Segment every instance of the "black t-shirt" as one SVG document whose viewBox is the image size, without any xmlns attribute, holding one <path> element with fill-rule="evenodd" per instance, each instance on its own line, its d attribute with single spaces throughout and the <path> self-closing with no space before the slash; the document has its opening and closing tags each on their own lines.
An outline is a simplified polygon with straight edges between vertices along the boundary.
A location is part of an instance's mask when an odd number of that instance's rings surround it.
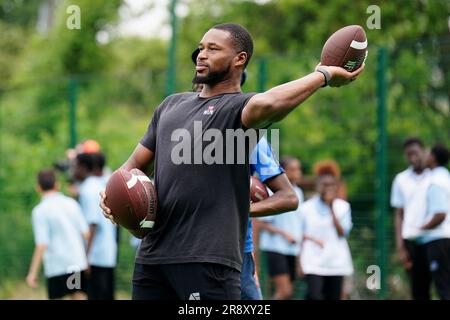
<svg viewBox="0 0 450 320">
<path fill-rule="evenodd" d="M 199 262 L 217 263 L 241 270 L 243 250 L 247 228 L 249 208 L 249 170 L 248 151 L 243 164 L 229 164 L 224 159 L 223 164 L 194 164 L 194 147 L 205 146 L 212 143 L 201 139 L 194 140 L 194 122 L 201 123 L 203 133 L 208 129 L 218 129 L 223 135 L 223 152 L 225 153 L 226 129 L 244 129 L 241 120 L 242 109 L 254 94 L 234 93 L 221 94 L 210 98 L 201 98 L 198 93 L 183 93 L 167 97 L 156 110 L 146 133 L 140 143 L 155 153 L 155 184 L 158 200 L 158 209 L 156 221 L 152 231 L 142 242 L 135 261 L 144 264 L 165 264 Z M 179 128 L 187 130 L 192 138 L 190 163 L 174 164 L 172 153 L 181 142 L 172 136 Z"/>
</svg>

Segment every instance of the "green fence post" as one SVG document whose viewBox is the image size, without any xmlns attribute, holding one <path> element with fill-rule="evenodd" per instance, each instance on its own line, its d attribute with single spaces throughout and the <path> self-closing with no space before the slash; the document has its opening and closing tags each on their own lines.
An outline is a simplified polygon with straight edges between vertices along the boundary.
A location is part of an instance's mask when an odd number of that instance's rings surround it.
<svg viewBox="0 0 450 320">
<path fill-rule="evenodd" d="M 2 115 L 3 110 L 1 100 L 2 102 L 2 96 L 3 92 L 1 88 L 0 89 L 0 208 L 4 207 L 3 198 L 4 191 L 3 186 L 3 172 L 4 168 L 3 163 L 3 157 L 4 153 L 3 148 L 3 124 L 2 126 L 3 118 L 3 113 Z"/>
<path fill-rule="evenodd" d="M 167 75 L 166 92 L 166 96 L 172 95 L 175 91 L 175 81 L 176 73 L 175 75 L 176 65 L 176 39 L 177 29 L 176 8 L 177 0 L 171 0 L 170 6 L 171 24 L 172 33 L 171 37 L 170 46 L 168 53 L 168 68 Z"/>
<path fill-rule="evenodd" d="M 377 132 L 376 155 L 376 208 L 376 259 L 381 272 L 380 287 L 377 293 L 379 299 L 385 299 L 387 292 L 387 283 L 386 279 L 387 269 L 387 263 L 386 222 L 388 194 L 387 179 L 387 81 L 386 77 L 387 65 L 387 57 L 388 53 L 386 48 L 382 47 L 378 49 L 377 58 L 377 63 L 376 78 L 377 86 L 376 90 L 377 96 Z"/>
<path fill-rule="evenodd" d="M 266 90 L 267 74 L 267 62 L 265 58 L 261 58 L 259 61 L 258 66 L 258 89 L 257 87 L 258 92 L 262 92 Z"/>
<path fill-rule="evenodd" d="M 77 98 L 77 94 L 78 84 L 76 79 L 72 78 L 69 81 L 68 95 L 69 107 L 69 148 L 74 148 L 76 145 L 77 141 L 76 118 Z"/>
<path fill-rule="evenodd" d="M 271 289 L 269 282 L 270 280 L 268 276 L 267 265 L 266 261 L 267 261 L 266 253 L 259 250 L 259 264 L 260 264 L 259 268 L 260 272 L 258 276 L 263 297 L 267 298 L 272 296 Z M 257 81 L 257 92 L 263 92 L 266 90 L 267 74 L 267 62 L 266 58 L 261 58 L 257 60 L 258 64 L 257 70 L 258 74 Z M 268 130 L 267 139 L 268 141 L 272 141 L 271 140 L 270 130 Z"/>
</svg>

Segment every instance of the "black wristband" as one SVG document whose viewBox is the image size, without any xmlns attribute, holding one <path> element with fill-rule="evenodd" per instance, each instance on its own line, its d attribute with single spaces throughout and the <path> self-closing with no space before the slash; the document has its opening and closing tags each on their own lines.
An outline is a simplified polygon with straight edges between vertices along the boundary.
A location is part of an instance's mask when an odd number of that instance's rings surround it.
<svg viewBox="0 0 450 320">
<path fill-rule="evenodd" d="M 331 79 L 331 77 L 329 73 L 325 68 L 319 67 L 315 70 L 323 74 L 325 79 L 325 84 L 321 87 L 325 87 L 329 85 L 328 84 Z"/>
</svg>

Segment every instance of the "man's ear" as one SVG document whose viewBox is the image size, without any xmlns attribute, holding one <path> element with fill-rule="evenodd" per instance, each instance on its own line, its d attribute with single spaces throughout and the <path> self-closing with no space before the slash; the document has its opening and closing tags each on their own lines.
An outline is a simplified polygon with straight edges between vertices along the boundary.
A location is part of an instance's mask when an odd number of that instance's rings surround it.
<svg viewBox="0 0 450 320">
<path fill-rule="evenodd" d="M 242 51 L 235 57 L 235 66 L 244 66 L 247 61 L 248 57 L 246 52 Z"/>
<path fill-rule="evenodd" d="M 35 187 L 35 191 L 40 194 L 41 192 L 42 194 L 42 190 L 40 186 L 38 185 L 40 184 L 36 184 Z"/>
</svg>

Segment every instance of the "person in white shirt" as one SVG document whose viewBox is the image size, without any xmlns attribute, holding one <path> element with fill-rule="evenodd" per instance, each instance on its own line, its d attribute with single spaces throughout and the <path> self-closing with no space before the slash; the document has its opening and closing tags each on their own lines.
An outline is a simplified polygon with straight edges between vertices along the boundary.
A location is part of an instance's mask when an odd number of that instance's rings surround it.
<svg viewBox="0 0 450 320">
<path fill-rule="evenodd" d="M 102 211 L 99 206 L 100 198 L 100 193 L 105 187 L 106 182 L 102 174 L 102 168 L 98 168 L 98 159 L 96 154 L 91 154 L 83 153 L 77 155 L 75 163 L 74 174 L 75 178 L 81 182 L 79 189 L 79 202 L 90 228 L 90 236 L 87 249 L 88 253 L 88 260 L 90 267 L 87 278 L 88 300 L 114 300 L 114 269 L 117 263 L 117 254 L 118 250 L 117 237 L 117 227 L 103 217 Z"/>
<path fill-rule="evenodd" d="M 426 201 L 427 207 L 424 223 L 421 227 L 425 232 L 417 241 L 425 245 L 427 260 L 433 283 L 439 296 L 443 300 L 450 300 L 450 174 L 447 168 L 450 156 L 450 150 L 444 145 L 440 144 L 436 144 L 432 147 L 427 159 L 427 165 L 431 170 L 431 180 L 426 195 Z"/>
<path fill-rule="evenodd" d="M 59 192 L 56 182 L 56 176 L 54 170 L 43 170 L 38 173 L 38 184 L 37 189 L 43 199 L 32 211 L 32 223 L 35 241 L 35 248 L 27 279 L 27 284 L 34 288 L 38 286 L 38 277 L 40 266 L 43 259 L 45 275 L 47 279 L 47 290 L 49 299 L 58 299 L 67 296 L 75 300 L 85 299 L 85 271 L 87 267 L 87 261 L 84 240 L 87 240 L 89 229 L 79 206 L 77 202 Z"/>
<path fill-rule="evenodd" d="M 421 241 L 418 241 L 424 232 L 420 227 L 423 225 L 426 213 L 426 196 L 430 181 L 430 172 L 426 167 L 426 153 L 423 142 L 417 138 L 407 138 L 403 145 L 404 153 L 409 165 L 407 169 L 397 174 L 393 181 L 391 193 L 391 205 L 396 211 L 395 217 L 396 235 L 396 245 L 400 261 L 409 275 L 411 287 L 411 295 L 414 300 L 426 300 L 430 299 L 430 295 L 431 275 L 429 269 L 425 246 Z"/>
<path fill-rule="evenodd" d="M 273 299 L 278 300 L 282 300 L 291 299 L 293 292 L 293 283 L 295 280 L 299 250 L 302 237 L 300 216 L 298 210 L 288 212 L 281 214 L 254 219 L 255 227 L 260 230 L 259 247 L 261 251 L 264 251 L 267 258 L 269 274 L 275 285 L 275 291 Z M 299 205 L 303 200 L 303 192 L 298 186 L 302 177 L 301 164 L 299 160 L 293 157 L 282 157 L 280 163 L 293 187 L 298 199 Z"/>
<path fill-rule="evenodd" d="M 315 166 L 317 194 L 300 206 L 301 219 L 302 223 L 303 241 L 300 257 L 301 269 L 304 274 L 307 285 L 306 300 L 339 300 L 341 297 L 343 277 L 353 275 L 353 265 L 349 247 L 346 239 L 352 227 L 350 203 L 339 198 L 339 176 L 337 165 L 333 165 L 330 161 L 325 161 Z"/>
</svg>

